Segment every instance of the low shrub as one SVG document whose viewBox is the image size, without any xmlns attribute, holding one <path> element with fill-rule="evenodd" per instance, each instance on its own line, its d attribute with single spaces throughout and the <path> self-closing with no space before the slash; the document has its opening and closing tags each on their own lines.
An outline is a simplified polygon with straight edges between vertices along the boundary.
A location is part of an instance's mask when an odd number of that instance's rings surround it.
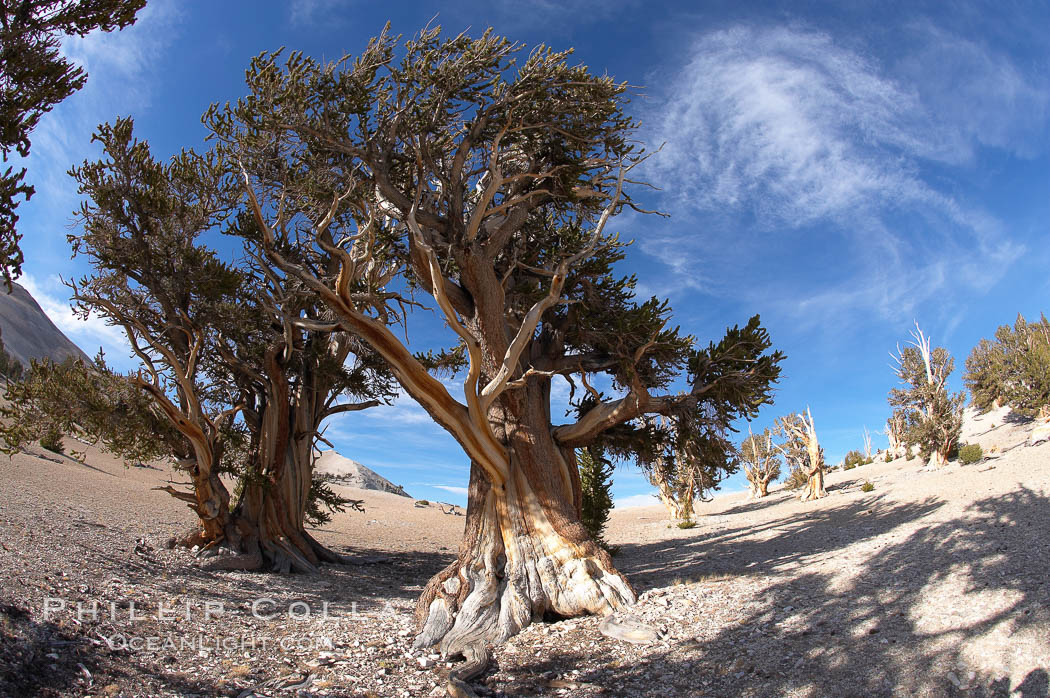
<svg viewBox="0 0 1050 698">
<path fill-rule="evenodd" d="M 678 528 L 683 529 L 690 529 L 696 527 L 697 523 L 691 520 L 684 520 L 677 524 Z"/>
<path fill-rule="evenodd" d="M 415 502 L 415 504 L 419 506 L 429 506 L 430 502 L 428 500 L 422 499 Z"/>
<path fill-rule="evenodd" d="M 64 446 L 62 440 L 63 435 L 60 429 L 56 426 L 49 426 L 41 437 L 39 442 L 41 447 L 58 454 L 64 454 Z"/>
<path fill-rule="evenodd" d="M 844 462 L 844 470 L 849 470 L 853 468 L 866 463 L 867 462 L 863 453 L 858 450 L 851 450 L 845 455 Z"/>
<path fill-rule="evenodd" d="M 784 487 L 789 490 L 795 490 L 804 487 L 808 482 L 808 476 L 799 468 L 795 468 L 790 473 L 784 482 Z"/>
<path fill-rule="evenodd" d="M 860 488 L 862 492 L 870 492 L 874 490 L 874 486 L 871 482 L 867 481 L 862 484 Z"/>
<path fill-rule="evenodd" d="M 971 464 L 976 463 L 983 458 L 983 450 L 979 444 L 967 444 L 960 447 L 958 453 L 958 459 L 961 464 Z"/>
</svg>

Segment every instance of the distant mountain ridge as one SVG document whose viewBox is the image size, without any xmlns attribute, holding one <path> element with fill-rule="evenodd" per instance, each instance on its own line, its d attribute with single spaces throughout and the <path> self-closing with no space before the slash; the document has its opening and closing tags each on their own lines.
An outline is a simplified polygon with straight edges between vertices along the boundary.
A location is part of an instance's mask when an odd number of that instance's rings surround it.
<svg viewBox="0 0 1050 698">
<path fill-rule="evenodd" d="M 65 336 L 43 311 L 40 306 L 24 287 L 14 282 L 10 295 L 0 285 L 0 329 L 5 350 L 28 369 L 31 359 L 47 358 L 59 363 L 69 357 L 79 358 L 90 363 L 90 359 L 81 349 Z"/>
<path fill-rule="evenodd" d="M 406 497 L 411 497 L 402 487 L 392 483 L 365 466 L 341 455 L 334 450 L 320 452 L 315 463 L 315 471 L 328 476 L 337 484 L 355 488 L 382 491 Z"/>
</svg>

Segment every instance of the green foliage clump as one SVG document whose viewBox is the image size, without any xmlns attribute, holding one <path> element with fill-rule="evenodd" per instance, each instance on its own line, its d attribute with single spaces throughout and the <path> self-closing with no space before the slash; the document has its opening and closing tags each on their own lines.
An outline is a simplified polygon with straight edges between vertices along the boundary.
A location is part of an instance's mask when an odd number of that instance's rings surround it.
<svg viewBox="0 0 1050 698">
<path fill-rule="evenodd" d="M 809 478 L 800 466 L 796 466 L 795 465 L 784 482 L 784 488 L 791 490 L 797 490 L 807 485 Z"/>
<path fill-rule="evenodd" d="M 357 501 L 339 495 L 330 487 L 330 481 L 334 478 L 330 475 L 324 475 L 314 472 L 312 477 L 304 519 L 310 525 L 319 527 L 330 522 L 334 513 L 342 512 L 351 507 L 362 511 L 361 505 Z"/>
<path fill-rule="evenodd" d="M 481 38 L 443 38 L 436 27 L 404 42 L 384 31 L 361 55 L 327 65 L 300 54 L 264 53 L 254 59 L 245 77 L 252 94 L 225 107 L 213 106 L 204 119 L 221 151 L 228 152 L 236 180 L 246 180 L 258 205 L 252 235 L 259 258 L 312 289 L 331 286 L 342 245 L 366 246 L 375 278 L 362 276 L 361 287 L 340 290 L 358 313 L 396 320 L 406 306 L 398 282 L 383 290 L 384 279 L 403 279 L 409 288 L 446 297 L 438 301 L 466 351 L 448 348 L 417 356 L 417 365 L 434 373 L 479 366 L 480 356 L 505 355 L 507 338 L 517 334 L 513 353 L 568 377 L 604 374 L 615 389 L 642 398 L 607 420 L 584 419 L 619 399 L 592 389 L 572 392 L 570 406 L 580 419 L 557 429 L 559 446 L 578 449 L 598 442 L 609 457 L 664 464 L 669 487 L 691 499 L 714 486 L 734 463 L 728 435 L 735 420 L 750 417 L 771 400 L 783 355 L 775 351 L 758 315 L 706 346 L 672 325 L 670 304 L 657 298 L 637 299 L 635 278 L 617 273 L 627 245 L 602 229 L 609 216 L 635 206 L 620 177 L 644 159 L 633 133 L 638 125 L 626 111 L 628 86 L 569 62 L 570 53 L 542 47 L 524 55 L 523 46 L 487 31 Z M 536 370 L 515 377 L 505 372 L 485 388 L 491 400 L 512 381 L 518 388 L 542 377 Z M 644 418 L 657 414 L 669 420 L 657 441 Z M 360 234 L 365 218 L 380 221 L 375 238 Z M 456 316 L 503 320 L 459 325 Z M 361 322 L 343 313 L 340 326 L 354 330 Z M 553 424 L 519 426 L 545 434 Z M 416 399 L 429 400 L 424 387 L 412 387 Z M 502 290 L 492 294 L 488 279 L 498 279 Z M 535 401 L 543 396 L 524 390 L 522 400 Z M 478 447 L 461 439 L 469 453 Z"/>
<path fill-rule="evenodd" d="M 983 457 L 983 450 L 979 444 L 966 444 L 961 446 L 958 451 L 958 461 L 962 464 L 971 464 L 979 462 Z"/>
<path fill-rule="evenodd" d="M 1019 314 L 1013 326 L 1003 325 L 996 330 L 994 342 L 983 338 L 967 358 L 964 380 L 970 391 L 973 405 L 983 413 L 997 406 L 1008 405 L 1022 415 L 1033 416 L 1050 403 L 1050 321 L 1042 314 L 1038 322 L 1029 323 Z"/>
<path fill-rule="evenodd" d="M 91 365 L 80 360 L 68 359 L 60 363 L 33 360 L 23 381 L 8 383 L 4 396 L 9 404 L 0 411 L 6 422 L 0 429 L 1 451 L 15 453 L 33 440 L 54 442 L 53 434 L 79 435 L 129 462 L 146 462 L 157 459 L 185 447 L 184 440 L 155 408 L 151 400 L 132 382 L 132 378 L 111 372 L 101 352 Z"/>
<path fill-rule="evenodd" d="M 64 454 L 64 445 L 62 441 L 63 435 L 58 426 L 52 423 L 46 429 L 40 438 L 39 443 L 45 449 L 58 454 Z"/>
<path fill-rule="evenodd" d="M 24 368 L 20 362 L 9 354 L 4 347 L 2 337 L 0 337 L 0 377 L 4 377 L 9 381 L 17 381 L 21 379 L 24 372 Z"/>
<path fill-rule="evenodd" d="M 45 113 L 85 85 L 88 76 L 84 69 L 71 61 L 60 51 L 60 36 L 66 35 L 84 36 L 97 29 L 107 32 L 134 24 L 137 12 L 145 5 L 145 0 L 93 0 L 89 2 L 72 2 L 68 0 L 35 0 L 22 2 L 0 2 L 0 155 L 5 163 L 13 152 L 23 158 L 29 155 L 31 144 L 30 136 Z M 26 169 L 10 168 L 0 172 L 0 273 L 9 289 L 12 280 L 20 275 L 23 256 L 19 246 L 20 236 L 16 231 L 18 198 L 28 200 L 36 190 L 24 180 Z"/>
<path fill-rule="evenodd" d="M 851 450 L 846 455 L 844 459 L 843 468 L 846 471 L 871 462 L 865 455 L 858 450 Z"/>
<path fill-rule="evenodd" d="M 892 420 L 903 424 L 904 443 L 918 445 L 922 459 L 930 459 L 935 454 L 940 463 L 945 463 L 955 449 L 962 427 L 962 417 L 965 393 L 950 394 L 946 388 L 947 378 L 954 370 L 954 360 L 944 347 L 931 347 L 931 342 L 918 328 L 912 335 L 916 340 L 896 354 L 897 365 L 894 370 L 903 387 L 891 389 L 888 401 L 894 409 Z"/>
<path fill-rule="evenodd" d="M 874 490 L 874 485 L 869 481 L 867 481 L 862 484 L 860 488 L 862 492 L 870 492 Z"/>
<path fill-rule="evenodd" d="M 581 483 L 582 505 L 582 522 L 593 539 L 604 547 L 606 546 L 603 535 L 613 504 L 611 494 L 612 476 L 614 468 L 611 462 L 595 449 L 585 448 L 577 451 L 578 465 Z"/>
<path fill-rule="evenodd" d="M 415 501 L 415 504 L 421 506 L 429 506 L 430 504 L 429 500 L 423 499 Z"/>
<path fill-rule="evenodd" d="M 697 522 L 688 519 L 677 523 L 677 527 L 681 529 L 691 529 L 697 526 Z"/>
</svg>

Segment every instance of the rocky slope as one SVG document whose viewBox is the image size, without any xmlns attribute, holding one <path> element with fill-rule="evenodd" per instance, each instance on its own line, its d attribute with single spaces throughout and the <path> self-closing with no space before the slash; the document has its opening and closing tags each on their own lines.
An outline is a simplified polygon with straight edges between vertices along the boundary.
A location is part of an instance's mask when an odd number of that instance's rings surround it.
<svg viewBox="0 0 1050 698">
<path fill-rule="evenodd" d="M 605 537 L 618 551 L 614 562 L 641 594 L 638 604 L 618 612 L 662 631 L 661 639 L 643 646 L 602 636 L 598 616 L 534 624 L 493 651 L 491 667 L 472 687 L 476 695 L 602 697 L 732 696 L 814 698 L 833 696 L 960 698 L 1046 697 L 1050 669 L 1050 442 L 1026 445 L 1035 424 L 1006 413 L 968 416 L 964 439 L 981 445 L 986 455 L 980 462 L 928 471 L 919 459 L 878 462 L 828 474 L 826 499 L 806 503 L 777 486 L 761 501 L 730 493 L 698 506 L 696 528 L 678 529 L 659 506 L 614 509 Z M 446 676 L 456 660 L 413 646 L 414 606 L 426 581 L 453 560 L 466 518 L 383 491 L 353 490 L 368 512 L 343 511 L 314 536 L 347 558 L 348 565 L 323 566 L 318 575 L 205 572 L 191 551 L 165 548 L 164 541 L 194 521 L 184 504 L 153 488 L 181 475 L 164 468 L 125 468 L 90 445 L 66 443 L 86 453 L 84 463 L 33 447 L 11 458 L 0 455 L 0 696 L 329 696 L 333 698 L 445 696 Z"/>
<path fill-rule="evenodd" d="M 395 494 L 406 497 L 411 496 L 400 486 L 392 483 L 365 466 L 341 455 L 334 450 L 329 450 L 320 453 L 315 463 L 315 471 L 326 475 L 334 482 L 343 486 L 367 490 L 375 490 Z"/>
<path fill-rule="evenodd" d="M 68 357 L 83 358 L 86 362 L 90 358 L 59 330 L 25 288 L 15 283 L 10 295 L 0 288 L 0 329 L 5 350 L 27 368 L 31 359 L 49 358 L 53 361 L 60 362 Z"/>
</svg>

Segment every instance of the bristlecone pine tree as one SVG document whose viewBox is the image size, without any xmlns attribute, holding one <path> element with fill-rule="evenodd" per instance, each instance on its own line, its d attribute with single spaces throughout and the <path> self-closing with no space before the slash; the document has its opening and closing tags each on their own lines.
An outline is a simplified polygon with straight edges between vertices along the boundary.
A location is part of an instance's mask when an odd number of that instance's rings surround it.
<svg viewBox="0 0 1050 698">
<path fill-rule="evenodd" d="M 884 432 L 888 440 L 888 452 L 891 459 L 897 459 L 902 458 L 908 455 L 907 430 L 907 425 L 905 417 L 902 413 L 895 411 L 887 421 L 886 427 Z"/>
<path fill-rule="evenodd" d="M 721 481 L 737 472 L 739 465 L 735 449 L 726 436 L 731 429 L 726 425 L 721 430 L 707 424 L 702 432 L 691 434 L 679 431 L 679 426 L 689 427 L 680 421 L 678 426 L 665 417 L 643 419 L 644 427 L 650 431 L 645 443 L 658 447 L 652 450 L 640 448 L 634 453 L 650 483 L 658 489 L 658 494 L 672 520 L 691 521 L 696 501 L 710 501 L 709 493 L 718 488 Z"/>
<path fill-rule="evenodd" d="M 613 504 L 611 493 L 613 466 L 612 462 L 603 456 L 596 446 L 579 450 L 577 456 L 581 485 L 581 520 L 593 540 L 605 547 L 604 532 Z"/>
<path fill-rule="evenodd" d="M 134 24 L 137 12 L 145 5 L 145 0 L 0 0 L 0 155 L 6 164 L 13 152 L 24 158 L 29 155 L 31 144 L 30 136 L 46 112 L 84 86 L 88 77 L 83 68 L 73 64 L 60 51 L 60 35 L 85 36 L 96 29 L 107 32 Z M 20 236 L 16 230 L 18 198 L 29 199 L 36 190 L 24 180 L 26 169 L 6 168 L 0 175 L 0 272 L 9 290 L 12 279 L 20 276 L 23 257 L 19 244 Z"/>
<path fill-rule="evenodd" d="M 973 405 L 982 412 L 1005 405 L 1026 416 L 1034 416 L 1050 405 L 1050 323 L 1043 314 L 1038 322 L 1029 323 L 1019 314 L 1013 327 L 1001 325 L 996 332 L 994 342 L 983 338 L 967 358 L 964 380 L 971 393 Z"/>
<path fill-rule="evenodd" d="M 339 558 L 315 541 L 305 529 L 307 514 L 324 515 L 316 506 L 319 499 L 337 507 L 347 504 L 313 475 L 314 445 L 323 421 L 336 414 L 374 406 L 389 390 L 386 368 L 371 349 L 335 325 L 314 293 L 293 282 L 282 283 L 247 260 L 238 266 L 222 262 L 199 238 L 231 218 L 231 192 L 216 159 L 183 152 L 166 165 L 153 160 L 148 144 L 134 140 L 132 121 L 125 118 L 95 134 L 107 157 L 71 171 L 86 199 L 79 212 L 83 232 L 69 237 L 75 253 L 91 261 L 93 272 L 72 286 L 79 311 L 94 313 L 123 330 L 143 369 L 131 379 L 179 434 L 168 444 L 180 467 L 190 476 L 191 492 L 164 488 L 189 504 L 199 517 L 201 525 L 182 542 L 208 549 L 221 546 L 244 555 L 210 561 L 212 567 L 314 571 L 320 561 L 339 562 Z M 233 498 L 219 474 L 232 468 L 239 481 Z M 242 456 L 232 463 L 226 452 L 238 441 L 243 441 Z M 251 237 L 255 226 L 245 229 L 235 220 L 228 231 Z"/>
<path fill-rule="evenodd" d="M 903 348 L 898 345 L 897 354 L 891 354 L 895 363 L 894 372 L 905 387 L 892 389 L 888 398 L 896 419 L 904 419 L 907 443 L 918 445 L 921 458 L 928 459 L 928 467 L 939 467 L 946 464 L 958 441 L 962 427 L 962 415 L 965 398 L 964 393 L 949 394 L 946 387 L 947 379 L 954 367 L 954 361 L 943 347 L 931 348 L 931 341 L 916 323 L 916 330 L 912 333 L 913 341 Z"/>
<path fill-rule="evenodd" d="M 446 655 L 464 654 L 470 661 L 454 678 L 475 676 L 486 663 L 486 644 L 501 642 L 543 615 L 604 614 L 635 601 L 635 591 L 581 522 L 581 489 L 575 451 L 599 442 L 605 452 L 621 458 L 655 446 L 643 443 L 645 414 L 665 415 L 685 438 L 721 431 L 734 419 L 753 415 L 768 399 L 781 362 L 757 316 L 705 348 L 669 325 L 670 308 L 659 299 L 635 302 L 633 277 L 620 278 L 612 271 L 626 247 L 605 229 L 610 218 L 633 203 L 624 188 L 631 168 L 643 158 L 630 139 L 636 124 L 623 113 L 627 86 L 569 63 L 569 54 L 540 46 L 531 51 L 498 36 L 442 38 L 438 29 L 425 30 L 398 50 L 399 39 L 383 33 L 359 56 L 326 66 L 294 53 L 283 66 L 275 54 L 257 57 L 247 73 L 250 95 L 228 109 L 216 107 L 207 117 L 221 150 L 242 175 L 259 224 L 261 250 L 280 273 L 301 280 L 328 304 L 342 328 L 358 334 L 383 356 L 405 391 L 460 443 L 471 463 L 466 528 L 458 559 L 429 582 L 417 604 L 420 648 L 437 644 Z M 404 308 L 429 296 L 452 332 L 454 347 L 424 356 L 413 354 L 393 323 L 416 321 Z M 585 387 L 571 397 L 578 419 L 565 425 L 551 421 L 551 380 L 559 375 Z M 434 375 L 436 365 L 466 363 L 462 399 L 456 399 Z M 615 393 L 607 396 L 591 386 L 590 374 L 608 375 Z M 331 258 L 341 263 L 338 275 L 326 271 Z"/>
<path fill-rule="evenodd" d="M 827 493 L 824 484 L 824 476 L 826 469 L 823 449 L 819 444 L 814 422 L 808 406 L 805 414 L 790 414 L 775 420 L 774 433 L 784 438 L 783 442 L 776 445 L 792 469 L 792 477 L 805 482 L 800 499 L 806 501 L 826 497 Z"/>
<path fill-rule="evenodd" d="M 749 497 L 754 498 L 760 498 L 768 496 L 768 487 L 771 482 L 775 482 L 781 475 L 782 462 L 778 454 L 778 449 L 774 446 L 772 429 L 766 428 L 758 436 L 752 433 L 749 424 L 748 437 L 743 440 L 739 449 L 740 459 L 747 479 L 749 483 Z"/>
</svg>

